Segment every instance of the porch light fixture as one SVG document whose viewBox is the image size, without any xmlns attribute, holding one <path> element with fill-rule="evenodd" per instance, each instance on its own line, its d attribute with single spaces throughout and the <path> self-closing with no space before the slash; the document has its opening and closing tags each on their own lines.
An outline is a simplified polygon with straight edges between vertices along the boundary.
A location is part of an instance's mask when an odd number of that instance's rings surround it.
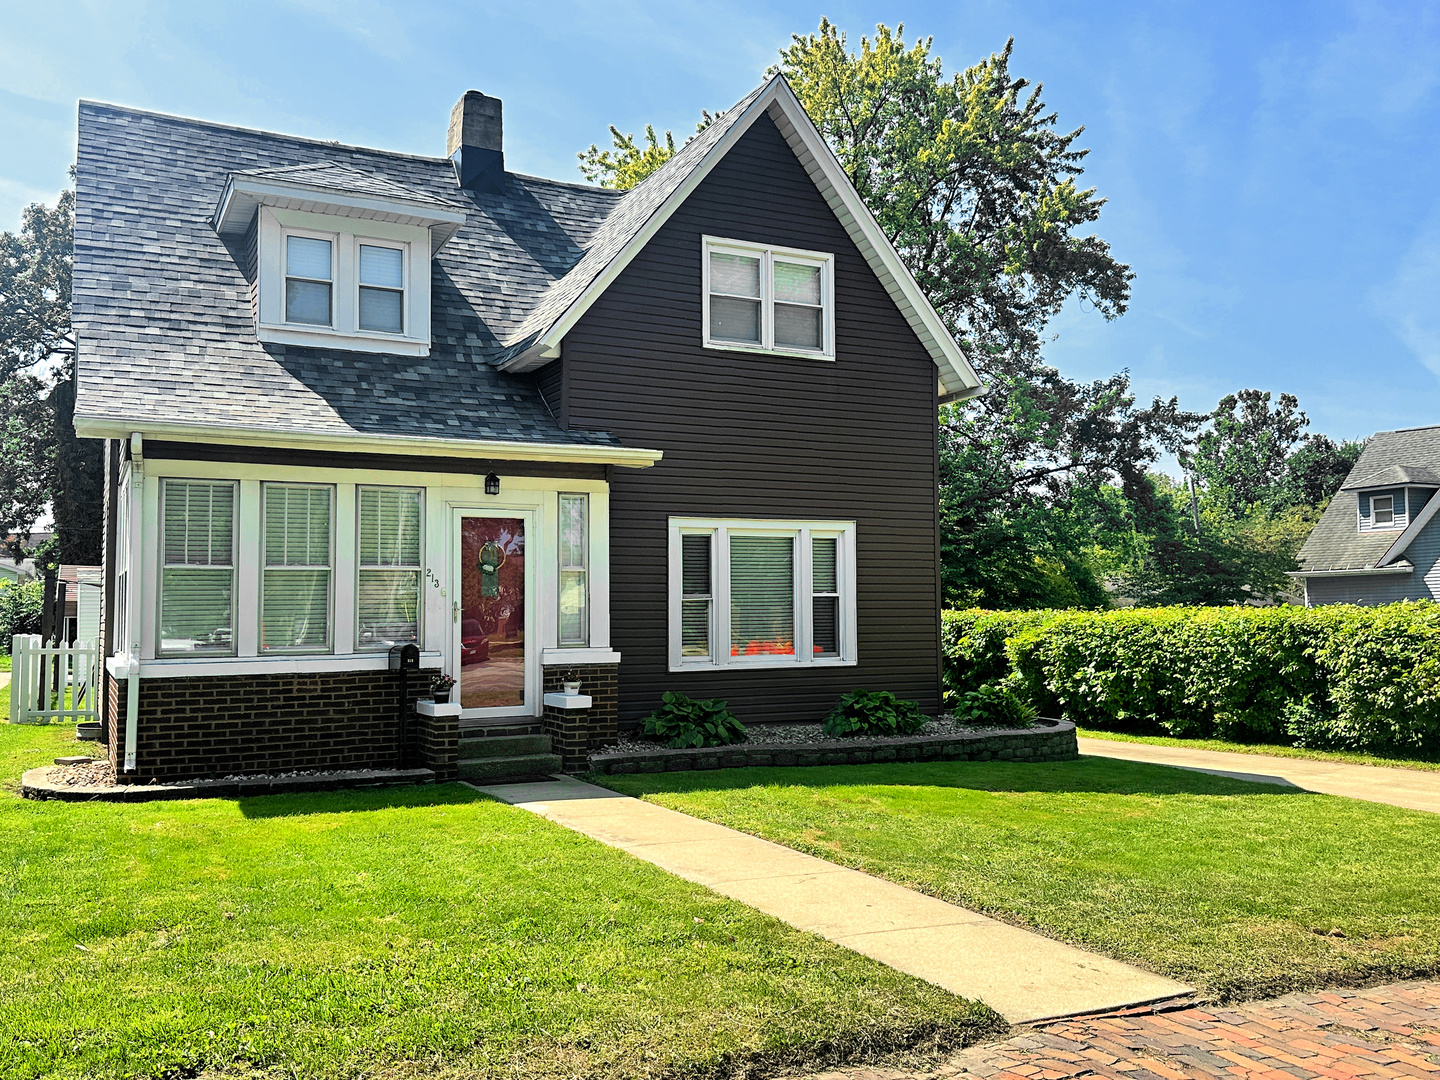
<svg viewBox="0 0 1440 1080">
<path fill-rule="evenodd" d="M 501 489 L 499 475 L 492 473 L 485 478 L 484 490 L 487 495 L 499 495 Z"/>
</svg>

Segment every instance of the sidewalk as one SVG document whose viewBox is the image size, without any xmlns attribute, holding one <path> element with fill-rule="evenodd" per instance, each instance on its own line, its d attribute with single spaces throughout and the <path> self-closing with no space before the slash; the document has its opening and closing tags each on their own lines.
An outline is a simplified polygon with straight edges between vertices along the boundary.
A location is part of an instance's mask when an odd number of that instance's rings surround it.
<svg viewBox="0 0 1440 1080">
<path fill-rule="evenodd" d="M 566 777 L 546 782 L 483 787 L 478 790 L 625 851 L 666 870 L 956 994 L 985 1002 L 1012 1023 L 1106 1011 L 1190 994 L 1191 987 L 1012 926 L 873 877 L 745 834 Z"/>
<path fill-rule="evenodd" d="M 917 1072 L 879 1068 L 856 1068 L 811 1075 L 808 1080 L 1073 1080 L 1349 1080 L 1409 1080 L 1440 1076 L 1440 983 L 1403 983 L 1358 991 L 1342 990 L 1293 994 L 1273 1000 L 1230 1007 L 1192 1008 L 1155 1014 L 1069 1020 L 1018 1033 L 1005 1041 L 968 1048 L 932 1070 Z"/>
<path fill-rule="evenodd" d="M 1254 781 L 1299 787 L 1307 790 L 1440 814 L 1440 772 L 1359 765 L 1337 762 L 1233 753 L 1081 737 L 1078 741 L 1081 754 L 1167 765 Z"/>
</svg>

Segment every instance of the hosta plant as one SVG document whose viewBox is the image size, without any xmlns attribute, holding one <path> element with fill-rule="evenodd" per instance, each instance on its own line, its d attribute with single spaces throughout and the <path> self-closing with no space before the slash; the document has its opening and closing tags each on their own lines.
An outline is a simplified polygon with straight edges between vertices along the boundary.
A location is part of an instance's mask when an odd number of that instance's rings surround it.
<svg viewBox="0 0 1440 1080">
<path fill-rule="evenodd" d="M 645 735 L 663 742 L 671 748 L 695 748 L 726 745 L 745 741 L 747 737 L 745 728 L 728 708 L 728 703 L 721 699 L 696 700 L 676 691 L 668 691 L 663 694 L 661 707 L 644 719 L 642 730 Z"/>
<path fill-rule="evenodd" d="M 972 726 L 990 728 L 1009 728 L 1028 727 L 1034 723 L 1037 711 L 1008 687 L 997 683 L 990 683 L 960 694 L 952 715 L 956 720 Z"/>
<path fill-rule="evenodd" d="M 869 691 L 860 689 L 843 696 L 825 719 L 822 730 L 831 737 L 858 736 L 884 736 L 914 734 L 924 727 L 928 719 L 920 710 L 918 703 L 902 699 L 888 691 Z"/>
</svg>

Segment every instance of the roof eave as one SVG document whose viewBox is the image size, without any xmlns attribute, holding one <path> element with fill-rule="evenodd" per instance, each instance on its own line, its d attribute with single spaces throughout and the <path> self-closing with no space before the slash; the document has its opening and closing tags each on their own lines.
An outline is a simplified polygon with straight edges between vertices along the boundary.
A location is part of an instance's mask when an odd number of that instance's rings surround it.
<svg viewBox="0 0 1440 1080">
<path fill-rule="evenodd" d="M 1306 570 L 1286 572 L 1286 576 L 1301 578 L 1339 576 L 1368 576 L 1392 574 L 1408 574 L 1414 571 L 1414 564 L 1406 564 L 1348 569 Z"/>
<path fill-rule="evenodd" d="M 396 198 L 348 194 L 307 184 L 231 176 L 227 181 L 212 219 L 213 227 L 222 235 L 237 233 L 248 227 L 258 206 L 274 203 L 305 201 L 321 206 L 367 214 L 373 217 L 448 229 L 446 239 L 465 223 L 466 215 L 462 210 Z"/>
<path fill-rule="evenodd" d="M 238 446 L 258 446 L 360 453 L 400 454 L 422 457 L 453 457 L 498 460 L 557 462 L 610 465 L 632 468 L 647 468 L 663 458 L 663 450 L 594 444 L 527 442 L 353 433 L 318 433 L 311 431 L 165 422 L 110 416 L 93 416 L 77 413 L 73 421 L 78 437 L 127 439 L 134 431 L 149 439 L 202 442 Z"/>
</svg>

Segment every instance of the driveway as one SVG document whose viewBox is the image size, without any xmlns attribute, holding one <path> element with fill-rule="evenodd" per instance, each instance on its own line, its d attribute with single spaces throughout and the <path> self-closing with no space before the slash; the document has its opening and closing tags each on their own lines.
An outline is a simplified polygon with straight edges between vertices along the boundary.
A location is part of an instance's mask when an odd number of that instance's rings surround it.
<svg viewBox="0 0 1440 1080">
<path fill-rule="evenodd" d="M 1328 761 L 1223 752 L 1081 737 L 1078 741 L 1081 754 L 1166 765 L 1261 782 L 1291 785 L 1312 791 L 1440 814 L 1440 771 L 1370 766 Z"/>
<path fill-rule="evenodd" d="M 937 1080 L 960 1077 L 1000 1080 L 1063 1080 L 1085 1077 L 1125 1080 L 1391 1080 L 1434 1077 L 1440 1074 L 1440 982 L 1412 982 L 1358 991 L 1332 991 L 1294 994 L 1272 1000 L 1225 1008 L 1194 1007 L 1167 1012 L 1064 1021 L 1020 1031 L 1006 1041 L 969 1048 L 933 1070 L 922 1072 L 881 1069 L 849 1069 L 812 1076 L 808 1080 Z"/>
</svg>

